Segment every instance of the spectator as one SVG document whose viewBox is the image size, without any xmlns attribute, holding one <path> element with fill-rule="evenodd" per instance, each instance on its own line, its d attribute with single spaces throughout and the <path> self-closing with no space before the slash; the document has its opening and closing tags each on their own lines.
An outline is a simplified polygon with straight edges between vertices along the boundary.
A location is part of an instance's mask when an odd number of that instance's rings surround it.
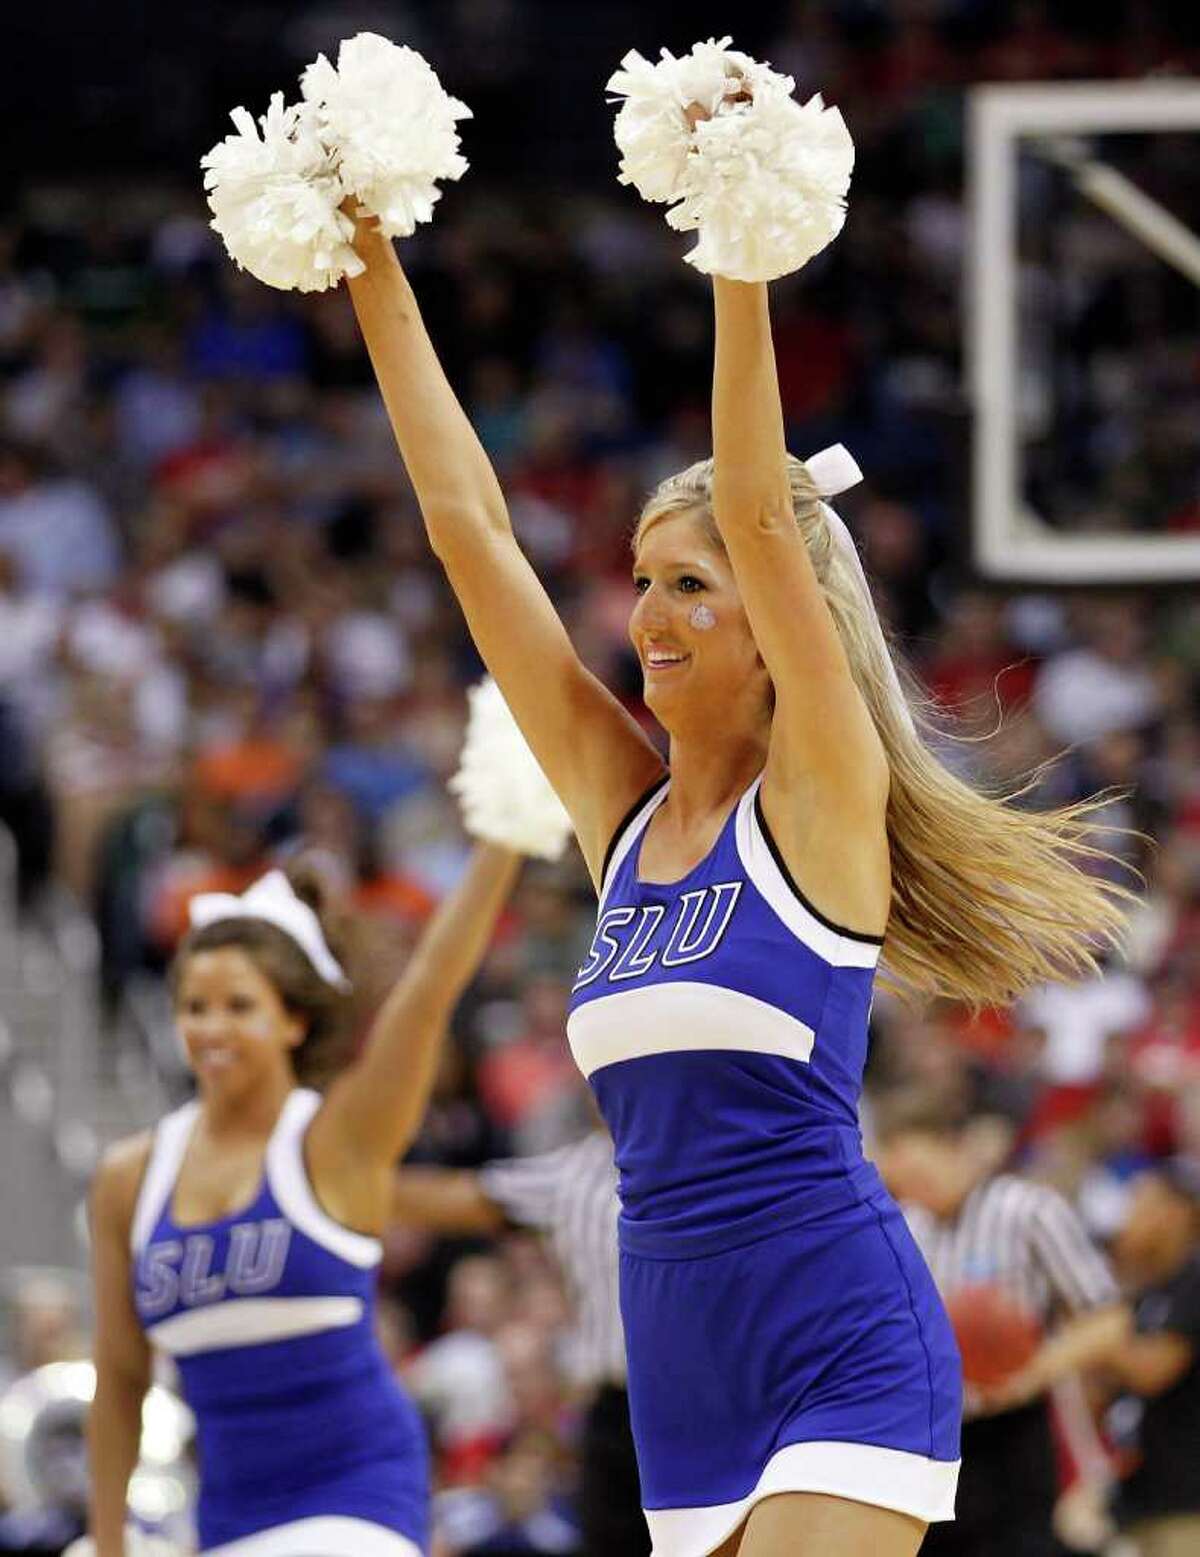
<svg viewBox="0 0 1200 1557">
<path fill-rule="evenodd" d="M 76 1359 L 86 1355 L 88 1344 L 81 1313 L 80 1294 L 65 1276 L 50 1272 L 38 1272 L 15 1277 L 10 1280 L 6 1354 L 0 1362 L 0 1388 L 49 1363 Z"/>
<path fill-rule="evenodd" d="M 1045 1038 L 1042 1062 L 1043 1075 L 1053 1087 L 1086 1087 L 1096 1082 L 1102 1069 L 1106 1042 L 1115 1034 L 1131 1032 L 1148 1020 L 1152 1000 L 1140 978 L 1118 969 L 1107 969 L 1102 973 L 1071 985 L 1049 984 L 1022 999 L 1019 1009 L 1024 1024 L 1041 1030 Z"/>
<path fill-rule="evenodd" d="M 1144 620 L 1135 601 L 1112 600 L 1081 607 L 1084 643 L 1051 659 L 1041 670 L 1034 691 L 1034 709 L 1051 736 L 1064 744 L 1083 743 L 1117 730 L 1129 730 L 1147 724 L 1158 711 L 1159 696 L 1154 678 L 1145 661 Z"/>
<path fill-rule="evenodd" d="M 492 1457 L 514 1424 L 514 1401 L 495 1339 L 511 1313 L 512 1295 L 508 1274 L 495 1257 L 476 1255 L 462 1258 L 450 1273 L 444 1317 L 444 1334 L 419 1353 L 405 1371 L 405 1378 L 417 1402 L 430 1414 L 434 1440 L 444 1456 L 445 1474 L 451 1482 L 464 1479 Z"/>
<path fill-rule="evenodd" d="M 1136 1435 L 1138 1462 L 1117 1493 L 1117 1515 L 1143 1557 L 1188 1557 L 1200 1549 L 1200 1462 L 1195 1451 L 1200 1439 L 1200 1161 L 1176 1158 L 1138 1180 L 1113 1252 L 1136 1293 L 1133 1334 L 1113 1354 L 1108 1364 L 1125 1388 L 1142 1403 Z"/>
<path fill-rule="evenodd" d="M 18 562 L 22 584 L 31 591 L 53 599 L 74 596 L 113 584 L 121 561 L 117 541 L 109 514 L 91 487 L 65 476 L 51 476 L 48 461 L 34 446 L 9 439 L 0 443 L 0 547 Z"/>
<path fill-rule="evenodd" d="M 435 1504 L 438 1523 L 454 1557 L 537 1557 L 541 1554 L 575 1554 L 579 1533 L 560 1490 L 563 1450 L 551 1435 L 529 1427 L 513 1436 L 489 1470 L 484 1487 L 478 1491 L 446 1495 Z"/>
<path fill-rule="evenodd" d="M 11 552 L 0 550 L 0 695 L 8 703 L 25 739 L 36 740 L 43 734 L 53 707 L 57 677 L 56 655 L 63 624 L 63 610 L 58 602 L 27 587 L 21 580 L 19 559 Z"/>
<path fill-rule="evenodd" d="M 524 1151 L 546 1150 L 577 1132 L 581 1094 L 578 1073 L 563 1041 L 567 987 L 562 980 L 542 974 L 525 980 L 516 1035 L 498 1041 L 479 1063 L 480 1094 L 492 1115 L 519 1140 Z"/>
</svg>

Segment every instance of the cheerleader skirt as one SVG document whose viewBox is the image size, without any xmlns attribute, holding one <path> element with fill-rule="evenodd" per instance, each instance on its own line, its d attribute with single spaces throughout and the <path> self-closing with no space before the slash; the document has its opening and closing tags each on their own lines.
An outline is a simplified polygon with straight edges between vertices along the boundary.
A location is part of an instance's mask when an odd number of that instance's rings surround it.
<svg viewBox="0 0 1200 1557">
<path fill-rule="evenodd" d="M 784 1492 L 821 1493 L 886 1507 L 927 1522 L 951 1519 L 958 1473 L 962 1392 L 959 1354 L 943 1304 L 902 1216 L 870 1166 L 857 1170 L 866 1189 L 854 1203 L 790 1224 L 785 1207 L 717 1232 L 663 1233 L 621 1222 L 621 1298 L 628 1350 L 630 1406 L 645 1509 L 655 1557 L 706 1557 L 740 1526 L 758 1501 Z"/>
</svg>

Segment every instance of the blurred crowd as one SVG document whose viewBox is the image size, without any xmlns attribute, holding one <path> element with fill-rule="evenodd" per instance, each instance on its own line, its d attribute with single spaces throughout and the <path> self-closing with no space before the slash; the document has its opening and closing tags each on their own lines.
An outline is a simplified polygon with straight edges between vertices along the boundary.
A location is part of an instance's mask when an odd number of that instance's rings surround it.
<svg viewBox="0 0 1200 1557">
<path fill-rule="evenodd" d="M 22 901 L 35 916 L 50 889 L 69 889 L 100 927 L 104 1020 L 115 1025 L 131 984 L 162 977 L 196 890 L 237 890 L 304 841 L 339 876 L 357 914 L 364 1016 L 464 857 L 465 842 L 444 786 L 458 755 L 466 686 L 481 670 L 425 539 L 344 294 L 278 295 L 232 269 L 215 240 L 185 166 L 175 187 L 33 187 L 0 218 L 0 817 L 18 839 Z M 972 577 L 966 538 L 968 412 L 962 389 L 963 83 L 1188 70 L 1200 56 L 1200 30 L 1189 6 L 980 0 L 815 1 L 773 8 L 768 57 L 843 108 L 859 149 L 849 223 L 837 245 L 774 296 L 777 351 L 790 448 L 802 455 L 845 440 L 869 476 L 843 503 L 891 629 L 955 733 L 939 737 L 946 759 L 971 780 L 1043 805 L 1109 790 L 1099 841 L 1145 878 L 1125 956 L 1082 985 L 1036 991 L 1014 1008 L 973 1018 L 950 1008 L 915 1013 L 882 996 L 875 1012 L 865 1123 L 888 1091 L 920 1086 L 1004 1125 L 1010 1159 L 1070 1197 L 1099 1241 L 1116 1235 L 1137 1176 L 1160 1160 L 1200 1151 L 1200 618 L 1191 592 L 998 590 Z M 534 145 L 504 183 L 464 183 L 402 252 L 442 359 L 507 490 L 515 527 L 586 660 L 641 718 L 639 676 L 627 640 L 629 533 L 642 496 L 659 478 L 709 453 L 710 301 L 658 214 L 600 177 L 543 190 Z M 437 1454 L 444 1553 L 572 1551 L 571 1466 L 579 1406 L 566 1351 L 571 1312 L 559 1272 L 531 1234 L 453 1243 L 395 1228 L 386 1261 L 388 1347 L 429 1413 Z M 1069 206 L 1069 231 L 1040 228 L 1027 253 L 1030 490 L 1065 523 L 1182 529 L 1199 523 L 1200 322 L 1194 297 L 1157 278 L 1100 214 Z M 579 861 L 530 868 L 482 975 L 459 1015 L 415 1159 L 462 1167 L 559 1146 L 588 1127 L 587 1106 L 563 1040 L 565 996 L 590 934 L 591 893 Z M 1129 153 L 1145 181 L 1179 208 L 1189 164 L 1173 148 Z M 1028 194 L 1034 217 L 1058 210 L 1049 173 Z"/>
</svg>

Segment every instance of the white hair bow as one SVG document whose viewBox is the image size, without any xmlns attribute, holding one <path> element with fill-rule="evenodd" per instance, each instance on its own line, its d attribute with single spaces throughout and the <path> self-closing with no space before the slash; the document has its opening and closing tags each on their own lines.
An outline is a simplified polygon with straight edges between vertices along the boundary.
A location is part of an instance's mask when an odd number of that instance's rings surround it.
<svg viewBox="0 0 1200 1557">
<path fill-rule="evenodd" d="M 344 991 L 351 988 L 349 979 L 329 948 L 316 913 L 298 897 L 283 870 L 274 869 L 266 874 L 240 895 L 225 893 L 198 894 L 189 901 L 188 910 L 191 927 L 201 929 L 219 921 L 253 919 L 271 923 L 296 943 L 325 983 Z"/>
<path fill-rule="evenodd" d="M 823 497 L 837 496 L 862 481 L 863 473 L 857 462 L 841 443 L 828 447 L 807 458 L 804 464 L 819 494 Z"/>
<path fill-rule="evenodd" d="M 828 503 L 822 502 L 821 506 L 839 548 L 851 567 L 861 592 L 866 619 L 869 623 L 886 667 L 889 694 L 896 712 L 911 732 L 915 733 L 915 724 L 878 618 L 870 588 L 856 544 L 846 524 Z M 818 452 L 803 462 L 821 498 L 837 496 L 863 480 L 862 470 L 844 445 L 836 444 Z"/>
</svg>

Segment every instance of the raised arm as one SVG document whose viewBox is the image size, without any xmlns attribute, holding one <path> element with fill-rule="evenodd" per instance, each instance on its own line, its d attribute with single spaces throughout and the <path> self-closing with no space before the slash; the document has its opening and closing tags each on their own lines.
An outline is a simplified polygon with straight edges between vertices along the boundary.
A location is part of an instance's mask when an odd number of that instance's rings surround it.
<svg viewBox="0 0 1200 1557">
<path fill-rule="evenodd" d="M 806 770 L 830 777 L 838 787 L 875 780 L 881 753 L 872 721 L 852 679 L 847 658 L 797 524 L 789 491 L 783 424 L 766 285 L 735 282 L 719 277 L 714 278 L 716 333 L 713 399 L 714 474 L 713 493 L 714 515 L 732 565 L 755 638 L 774 683 L 776 702 L 772 756 L 800 761 Z"/>
<path fill-rule="evenodd" d="M 616 700 L 579 661 L 550 600 L 516 542 L 501 489 L 488 460 L 443 371 L 391 242 L 360 222 L 355 243 L 367 270 L 348 285 L 403 460 L 414 486 L 432 546 L 447 572 L 478 648 L 541 765 L 572 818 L 580 844 L 595 879 L 612 834 L 634 799 L 654 781 L 663 766 L 649 741 Z"/>
<path fill-rule="evenodd" d="M 765 285 L 735 282 L 719 277 L 714 278 L 716 333 L 713 398 L 714 473 L 712 506 L 754 636 L 775 688 L 775 709 L 762 798 L 767 817 L 788 865 L 821 907 L 853 928 L 871 931 L 884 922 L 888 899 L 883 823 L 889 773 L 881 741 L 851 675 L 848 660 L 795 518 L 788 482 L 783 421 Z M 829 860 L 820 858 L 822 836 L 830 842 Z M 859 850 L 847 849 L 847 836 L 864 840 Z M 820 830 L 805 825 L 809 816 L 821 817 Z"/>
<path fill-rule="evenodd" d="M 87 1439 L 90 1469 L 90 1528 L 98 1557 L 123 1557 L 127 1488 L 139 1456 L 143 1400 L 151 1382 L 150 1352 L 133 1306 L 130 1246 L 130 1226 L 139 1183 L 148 1153 L 149 1141 L 144 1137 L 111 1148 L 97 1174 L 91 1198 L 90 1213 L 95 1319 L 93 1346 L 97 1388 L 88 1414 Z"/>
<path fill-rule="evenodd" d="M 438 1065 L 442 1041 L 454 1007 L 480 965 L 521 866 L 521 856 L 489 843 L 475 847 L 463 878 L 442 901 L 422 935 L 403 974 L 378 1011 L 361 1058 L 336 1080 L 309 1130 L 308 1155 L 315 1185 L 329 1195 L 330 1209 L 350 1223 L 380 1223 L 388 1210 L 393 1167 L 415 1135 L 426 1108 Z"/>
</svg>

